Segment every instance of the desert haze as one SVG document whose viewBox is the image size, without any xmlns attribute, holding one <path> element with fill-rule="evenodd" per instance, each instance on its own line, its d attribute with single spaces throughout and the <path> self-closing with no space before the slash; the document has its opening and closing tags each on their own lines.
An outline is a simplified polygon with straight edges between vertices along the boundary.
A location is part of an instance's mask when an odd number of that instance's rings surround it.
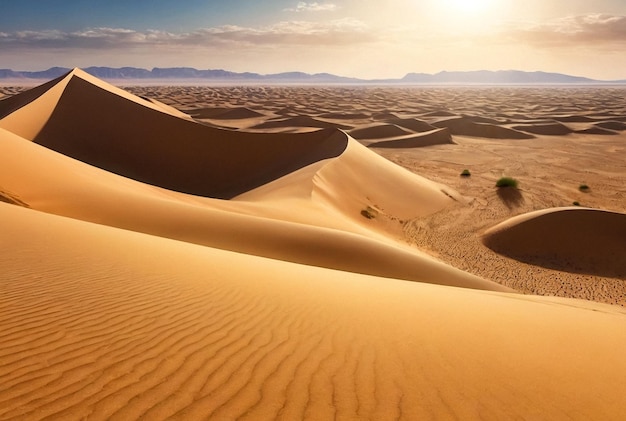
<svg viewBox="0 0 626 421">
<path fill-rule="evenodd" d="M 626 415 L 626 108 L 624 87 L 262 87 L 116 87 L 77 69 L 34 88 L 2 87 L 0 96 L 0 420 L 79 419 L 285 419 L 373 419 L 580 419 L 622 420 Z M 506 175 L 519 185 L 496 188 L 496 182 Z"/>
</svg>

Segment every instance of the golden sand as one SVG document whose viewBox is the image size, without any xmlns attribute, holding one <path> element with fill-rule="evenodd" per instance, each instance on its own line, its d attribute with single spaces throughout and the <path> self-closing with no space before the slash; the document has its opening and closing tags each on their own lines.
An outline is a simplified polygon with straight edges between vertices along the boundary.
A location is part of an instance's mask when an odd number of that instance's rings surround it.
<svg viewBox="0 0 626 421">
<path fill-rule="evenodd" d="M 619 90 L 538 90 L 244 87 L 206 88 L 133 88 L 131 94 L 76 70 L 61 78 L 28 91 L 6 89 L 7 98 L 0 101 L 0 212 L 0 419 L 410 419 L 623 419 L 626 387 L 626 312 L 620 304 L 626 304 L 623 269 L 626 171 L 623 155 L 626 139 L 619 125 L 626 117 Z M 519 178 L 520 190 L 495 190 L 495 181 L 504 174 Z M 573 200 L 596 209 L 570 207 Z M 463 168 L 471 169 L 471 177 L 458 177 Z"/>
</svg>

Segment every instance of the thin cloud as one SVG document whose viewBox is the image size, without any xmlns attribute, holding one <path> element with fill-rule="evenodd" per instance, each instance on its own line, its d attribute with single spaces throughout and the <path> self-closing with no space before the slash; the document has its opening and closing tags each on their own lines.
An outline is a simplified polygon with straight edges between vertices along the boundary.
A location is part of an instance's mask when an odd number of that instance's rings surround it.
<svg viewBox="0 0 626 421">
<path fill-rule="evenodd" d="M 159 46 L 188 46 L 209 47 L 213 45 L 231 44 L 244 46 L 265 45 L 273 46 L 290 45 L 342 45 L 359 44 L 376 41 L 377 34 L 363 22 L 352 18 L 345 18 L 326 22 L 286 21 L 263 27 L 246 27 L 230 25 L 199 29 L 191 32 L 176 33 L 154 30 L 142 31 L 120 28 L 90 28 L 79 31 L 65 32 L 57 30 L 41 31 L 21 31 L 10 33 L 0 33 L 0 47 L 6 48 L 113 48 Z"/>
<path fill-rule="evenodd" d="M 592 46 L 597 47 L 616 47 L 623 48 L 626 43 L 626 16 L 619 16 L 603 14 L 589 14 L 591 15 L 575 16 L 558 19 L 546 23 L 512 27 L 505 30 L 504 35 L 511 40 L 524 42 L 537 47 Z"/>
<path fill-rule="evenodd" d="M 337 9 L 337 5 L 330 3 L 322 3 L 314 2 L 310 3 L 304 2 L 298 2 L 296 6 L 292 8 L 287 8 L 283 11 L 290 12 L 318 12 L 333 11 Z"/>
</svg>

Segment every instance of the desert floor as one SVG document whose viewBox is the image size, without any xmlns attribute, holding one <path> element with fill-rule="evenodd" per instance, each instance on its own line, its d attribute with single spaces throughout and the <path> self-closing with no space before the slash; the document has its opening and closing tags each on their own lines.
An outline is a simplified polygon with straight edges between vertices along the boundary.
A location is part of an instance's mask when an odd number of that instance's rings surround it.
<svg viewBox="0 0 626 421">
<path fill-rule="evenodd" d="M 0 87 L 0 420 L 85 419 L 243 419 L 256 420 L 577 419 L 623 420 L 626 413 L 626 178 L 626 88 L 614 87 L 503 88 L 481 87 L 195 87 L 117 87 L 78 70 L 34 88 Z M 516 178 L 519 189 L 494 187 L 502 175 Z"/>
</svg>

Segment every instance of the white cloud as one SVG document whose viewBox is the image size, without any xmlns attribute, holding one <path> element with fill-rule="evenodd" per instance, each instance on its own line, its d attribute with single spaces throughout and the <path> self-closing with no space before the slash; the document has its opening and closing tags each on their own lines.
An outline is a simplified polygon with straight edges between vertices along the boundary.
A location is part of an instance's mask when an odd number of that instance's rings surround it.
<svg viewBox="0 0 626 421">
<path fill-rule="evenodd" d="M 190 46 L 209 47 L 213 45 L 230 44 L 242 46 L 249 45 L 267 45 L 271 46 L 290 45 L 338 45 L 361 44 L 374 41 L 378 35 L 363 22 L 352 18 L 346 18 L 322 22 L 298 21 L 285 21 L 262 27 L 248 27 L 229 25 L 199 29 L 189 32 L 175 33 L 157 30 L 139 31 L 121 28 L 90 28 L 79 31 L 65 32 L 56 30 L 46 31 L 23 31 L 0 34 L 0 47 L 4 49 L 43 48 L 112 48 L 162 46 Z"/>
<path fill-rule="evenodd" d="M 337 5 L 330 3 L 322 3 L 314 2 L 310 3 L 304 2 L 298 2 L 295 7 L 291 8 L 284 9 L 284 11 L 289 12 L 314 12 L 333 11 L 337 9 Z"/>
</svg>

